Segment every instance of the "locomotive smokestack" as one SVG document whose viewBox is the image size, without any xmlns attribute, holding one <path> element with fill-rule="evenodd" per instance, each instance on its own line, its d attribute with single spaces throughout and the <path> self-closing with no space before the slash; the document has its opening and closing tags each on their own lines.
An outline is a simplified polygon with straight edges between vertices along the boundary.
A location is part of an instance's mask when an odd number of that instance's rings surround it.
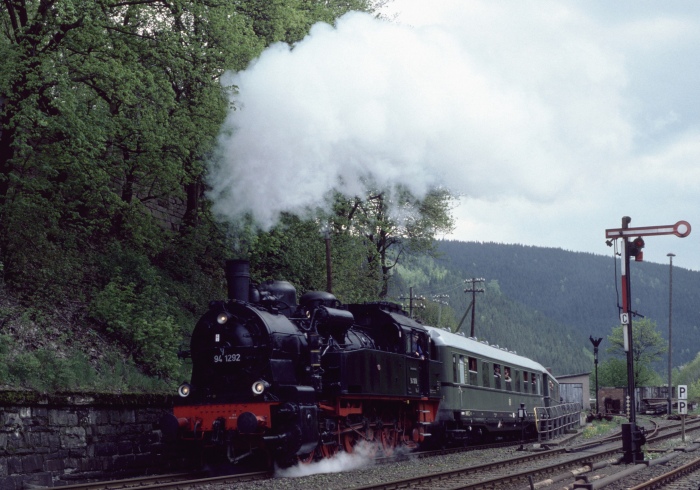
<svg viewBox="0 0 700 490">
<path fill-rule="evenodd" d="M 226 260 L 225 273 L 228 290 L 228 298 L 234 300 L 249 302 L 250 270 L 250 263 L 246 260 Z"/>
</svg>

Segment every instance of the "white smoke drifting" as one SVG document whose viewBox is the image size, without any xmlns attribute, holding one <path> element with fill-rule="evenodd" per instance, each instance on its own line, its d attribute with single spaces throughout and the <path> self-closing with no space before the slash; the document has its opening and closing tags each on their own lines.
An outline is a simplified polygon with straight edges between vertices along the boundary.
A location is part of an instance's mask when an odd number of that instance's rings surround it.
<svg viewBox="0 0 700 490">
<path fill-rule="evenodd" d="M 383 21 L 363 13 L 349 13 L 338 20 L 336 25 L 316 24 L 307 37 L 292 48 L 281 43 L 270 47 L 245 71 L 227 74 L 222 83 L 239 87 L 233 101 L 237 108 L 229 113 L 220 137 L 221 160 L 212 170 L 210 182 L 216 212 L 233 219 L 249 211 L 263 228 L 273 225 L 282 210 L 301 214 L 322 204 L 332 188 L 349 195 L 362 194 L 363 180 L 369 178 L 380 187 L 402 184 L 421 197 L 433 186 L 442 185 L 461 195 L 488 200 L 514 196 L 534 203 L 555 200 L 581 184 L 569 168 L 583 163 L 595 168 L 597 153 L 617 154 L 629 144 L 629 126 L 620 118 L 618 90 L 625 82 L 615 58 L 603 49 L 605 40 L 591 26 L 572 18 L 566 8 L 553 1 L 536 9 L 510 3 L 461 2 L 452 24 L 411 26 Z M 576 30 L 575 39 L 562 33 Z M 550 22 L 551 16 L 560 16 L 557 23 Z M 559 37 L 575 41 L 560 43 Z M 550 63 L 538 62 L 546 56 Z"/>
<path fill-rule="evenodd" d="M 377 444 L 364 441 L 360 441 L 354 446 L 352 454 L 342 451 L 330 458 L 326 458 L 310 464 L 301 464 L 285 469 L 277 469 L 275 473 L 275 477 L 286 478 L 294 478 L 307 476 L 315 474 L 336 473 L 355 470 L 365 468 L 374 465 L 374 459 L 378 450 Z"/>
</svg>

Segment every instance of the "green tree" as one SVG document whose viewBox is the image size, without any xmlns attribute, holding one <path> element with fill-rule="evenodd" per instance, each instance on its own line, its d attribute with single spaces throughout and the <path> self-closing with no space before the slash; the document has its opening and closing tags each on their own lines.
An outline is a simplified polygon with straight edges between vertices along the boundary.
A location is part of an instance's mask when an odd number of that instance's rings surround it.
<svg viewBox="0 0 700 490">
<path fill-rule="evenodd" d="M 453 229 L 454 223 L 450 212 L 453 198 L 446 189 L 434 189 L 421 200 L 404 188 L 400 188 L 394 191 L 370 192 L 364 197 L 345 198 L 337 195 L 335 206 L 334 226 L 337 232 L 363 237 L 366 244 L 366 260 L 368 274 L 372 274 L 379 287 L 377 292 L 380 299 L 388 295 L 388 285 L 391 272 L 404 255 L 416 255 L 420 254 L 435 255 L 435 235 L 448 233 Z"/>
<path fill-rule="evenodd" d="M 453 332 L 457 326 L 458 320 L 453 309 L 443 301 L 437 298 L 434 300 L 428 298 L 424 301 L 425 305 L 425 308 L 418 311 L 415 316 L 425 324 L 446 329 Z"/>
<path fill-rule="evenodd" d="M 203 170 L 202 162 L 213 143 L 227 106 L 217 79 L 224 68 L 241 68 L 264 47 L 243 17 L 231 16 L 231 8 L 219 2 L 151 1 L 128 3 L 113 1 L 57 0 L 5 1 L 2 15 L 3 33 L 0 50 L 4 60 L 0 83 L 2 101 L 0 147 L 0 248 L 6 282 L 26 294 L 46 290 L 47 285 L 76 285 L 87 268 L 75 266 L 112 241 L 124 242 L 152 257 L 173 234 L 159 226 L 150 211 L 161 201 L 180 199 L 188 204 L 187 215 L 191 223 L 198 212 L 192 195 Z"/>
<path fill-rule="evenodd" d="M 663 355 L 667 350 L 667 343 L 661 336 L 654 321 L 646 318 L 633 322 L 632 329 L 633 344 L 634 382 L 635 386 L 647 386 L 659 379 L 653 369 L 653 363 L 661 359 Z M 627 355 L 624 349 L 623 326 L 616 326 L 608 337 L 609 346 L 607 352 L 619 358 L 626 360 Z"/>
<path fill-rule="evenodd" d="M 366 261 L 366 245 L 363 237 L 337 231 L 333 224 L 329 225 L 327 217 L 314 219 L 302 219 L 296 216 L 284 214 L 274 228 L 267 232 L 249 232 L 245 245 L 240 244 L 236 247 L 241 257 L 250 257 L 252 278 L 257 281 L 272 279 L 288 280 L 296 286 L 299 294 L 312 290 L 327 290 L 326 240 L 328 240 L 331 258 L 331 288 L 333 293 L 341 302 L 348 303 L 376 300 L 379 287 L 375 274 L 368 267 Z"/>
<path fill-rule="evenodd" d="M 627 387 L 627 365 L 626 360 L 615 358 L 612 358 L 600 363 L 598 369 L 598 387 Z"/>
<path fill-rule="evenodd" d="M 683 384 L 688 386 L 689 395 L 688 393 L 689 400 L 700 401 L 700 352 L 691 362 L 674 371 L 673 376 L 673 384 L 677 386 Z"/>
</svg>

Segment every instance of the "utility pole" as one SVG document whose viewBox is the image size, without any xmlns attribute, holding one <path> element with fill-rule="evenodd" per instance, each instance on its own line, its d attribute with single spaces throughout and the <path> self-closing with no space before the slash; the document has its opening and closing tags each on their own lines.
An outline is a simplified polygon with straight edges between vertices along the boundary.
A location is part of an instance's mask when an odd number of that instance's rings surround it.
<svg viewBox="0 0 700 490">
<path fill-rule="evenodd" d="M 413 287 L 409 287 L 409 296 L 407 297 L 402 296 L 398 299 L 404 300 L 409 299 L 409 317 L 413 318 L 414 301 L 424 301 L 426 297 L 422 296 L 413 296 Z M 424 304 L 420 304 L 415 306 L 415 308 L 424 308 Z"/>
<path fill-rule="evenodd" d="M 593 345 L 594 349 L 595 378 L 595 394 L 596 392 L 595 399 L 596 400 L 595 411 L 596 415 L 599 414 L 598 383 L 598 353 L 599 345 L 603 339 L 601 338 L 594 338 L 590 335 L 590 340 Z"/>
<path fill-rule="evenodd" d="M 668 253 L 669 261 L 669 309 L 668 332 L 669 330 L 668 339 L 668 393 L 667 412 L 670 416 L 672 412 L 672 298 L 673 276 L 673 257 L 675 257 L 675 253 Z"/>
<path fill-rule="evenodd" d="M 437 327 L 439 328 L 440 327 L 441 317 L 441 313 L 442 305 L 448 306 L 448 302 L 444 299 L 449 299 L 449 295 L 445 294 L 442 295 L 432 295 L 431 301 L 432 301 L 438 304 L 438 309 L 439 307 L 438 314 Z"/>
<path fill-rule="evenodd" d="M 469 283 L 471 285 L 464 290 L 465 293 L 472 293 L 472 300 L 465 313 L 457 328 L 456 327 L 456 332 L 460 330 L 461 326 L 470 310 L 471 308 L 471 326 L 470 337 L 475 337 L 475 307 L 476 293 L 480 292 L 481 294 L 485 291 L 483 287 L 476 288 L 476 283 L 484 283 L 486 279 L 482 278 L 472 278 L 464 281 L 465 283 Z"/>
<path fill-rule="evenodd" d="M 325 229 L 325 241 L 326 263 L 326 268 L 327 290 L 328 293 L 332 293 L 332 270 L 331 249 L 330 224 L 328 224 Z"/>
</svg>

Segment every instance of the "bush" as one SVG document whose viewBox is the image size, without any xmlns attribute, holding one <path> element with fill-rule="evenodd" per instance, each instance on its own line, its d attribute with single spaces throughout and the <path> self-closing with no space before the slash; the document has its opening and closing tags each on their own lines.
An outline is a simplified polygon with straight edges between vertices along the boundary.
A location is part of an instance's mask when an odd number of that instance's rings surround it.
<svg viewBox="0 0 700 490">
<path fill-rule="evenodd" d="M 162 379 L 143 374 L 132 361 L 126 359 L 117 352 L 106 353 L 105 357 L 93 365 L 83 353 L 78 352 L 67 358 L 59 358 L 54 352 L 44 348 L 29 352 L 11 348 L 13 342 L 9 336 L 0 336 L 0 384 L 31 389 L 41 392 L 80 391 L 88 390 L 113 393 L 130 392 L 142 392 L 146 393 L 174 391 L 175 386 Z"/>
<path fill-rule="evenodd" d="M 181 337 L 180 329 L 176 325 L 168 304 L 163 299 L 163 291 L 153 285 L 147 285 L 140 287 L 133 283 L 124 284 L 117 278 L 107 284 L 103 291 L 97 295 L 91 304 L 90 311 L 93 317 L 105 325 L 106 331 L 120 341 L 129 351 L 136 362 L 143 366 L 148 373 L 161 376 L 167 376 L 177 370 L 180 364 L 176 354 Z"/>
</svg>

